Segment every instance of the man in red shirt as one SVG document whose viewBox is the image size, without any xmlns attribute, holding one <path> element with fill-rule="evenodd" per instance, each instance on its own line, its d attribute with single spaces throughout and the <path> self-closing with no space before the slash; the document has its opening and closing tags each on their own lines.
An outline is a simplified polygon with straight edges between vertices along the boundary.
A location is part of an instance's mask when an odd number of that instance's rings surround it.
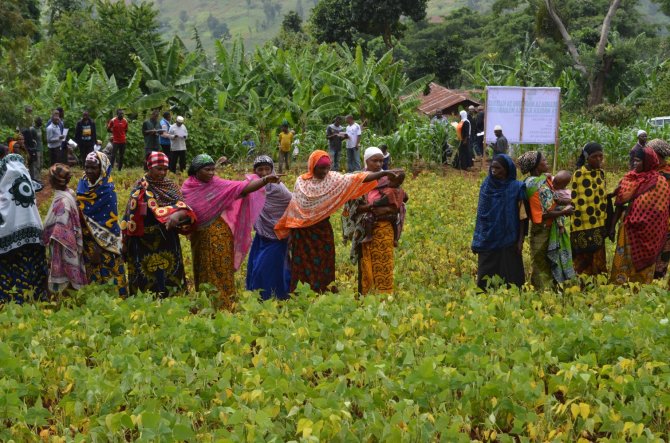
<svg viewBox="0 0 670 443">
<path fill-rule="evenodd" d="M 107 125 L 107 130 L 112 133 L 112 139 L 113 151 L 110 159 L 112 168 L 118 152 L 118 170 L 121 171 L 123 166 L 123 160 L 126 144 L 126 136 L 128 128 L 128 122 L 124 117 L 124 113 L 122 109 L 117 109 L 117 116 L 109 121 Z"/>
</svg>

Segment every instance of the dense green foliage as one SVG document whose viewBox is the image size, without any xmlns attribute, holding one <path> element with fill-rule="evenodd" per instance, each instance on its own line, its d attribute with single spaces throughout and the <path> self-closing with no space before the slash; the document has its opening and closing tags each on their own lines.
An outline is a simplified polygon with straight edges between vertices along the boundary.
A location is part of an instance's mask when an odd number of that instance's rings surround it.
<svg viewBox="0 0 670 443">
<path fill-rule="evenodd" d="M 565 293 L 503 290 L 479 295 L 474 284 L 476 258 L 469 250 L 480 177 L 456 174 L 445 177 L 427 173 L 404 182 L 410 197 L 406 229 L 396 254 L 396 295 L 354 298 L 356 268 L 348 261 L 348 248 L 340 244 L 339 217 L 332 217 L 336 234 L 339 295 L 316 296 L 304 287 L 288 303 L 259 302 L 254 294 L 242 294 L 234 315 L 213 309 L 210 294 L 190 292 L 185 296 L 158 301 L 146 295 L 120 300 L 101 287 L 87 288 L 68 300 L 46 304 L 6 305 L 0 311 L 0 408 L 2 440 L 103 441 L 187 440 L 192 441 L 429 441 L 593 441 L 601 438 L 622 441 L 658 441 L 667 437 L 670 362 L 670 303 L 665 288 L 647 285 L 636 291 L 592 280 L 583 291 L 577 286 L 566 288 Z M 142 170 L 130 170 L 115 179 L 123 206 L 129 185 Z M 184 238 L 185 255 L 189 261 L 188 243 Z M 236 277 L 241 285 L 244 269 Z"/>
</svg>

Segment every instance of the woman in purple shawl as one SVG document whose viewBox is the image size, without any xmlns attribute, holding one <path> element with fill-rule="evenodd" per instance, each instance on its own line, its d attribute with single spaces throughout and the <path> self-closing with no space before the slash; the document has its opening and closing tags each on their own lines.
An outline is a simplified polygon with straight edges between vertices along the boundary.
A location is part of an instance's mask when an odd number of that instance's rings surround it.
<svg viewBox="0 0 670 443">
<path fill-rule="evenodd" d="M 273 297 L 280 299 L 287 299 L 290 285 L 290 269 L 286 262 L 288 239 L 278 239 L 274 231 L 274 227 L 285 211 L 293 195 L 282 182 L 266 186 L 263 208 L 254 225 L 256 232 L 249 256 L 247 271 L 246 286 L 248 290 L 259 290 L 263 301 Z M 253 167 L 255 175 L 261 178 L 273 173 L 274 164 L 270 156 L 262 155 L 255 159 Z"/>
<path fill-rule="evenodd" d="M 234 273 L 239 267 L 249 249 L 251 242 L 251 228 L 263 206 L 263 199 L 261 193 L 251 194 L 270 183 L 278 183 L 279 177 L 273 174 L 261 178 L 255 177 L 242 181 L 225 180 L 216 176 L 215 163 L 212 157 L 206 154 L 200 154 L 194 158 L 188 172 L 189 176 L 181 188 L 186 202 L 196 214 L 197 220 L 191 239 L 194 277 L 196 290 L 205 282 L 216 287 L 220 294 L 220 304 L 223 309 L 232 310 L 234 306 L 233 296 L 235 292 Z"/>
</svg>

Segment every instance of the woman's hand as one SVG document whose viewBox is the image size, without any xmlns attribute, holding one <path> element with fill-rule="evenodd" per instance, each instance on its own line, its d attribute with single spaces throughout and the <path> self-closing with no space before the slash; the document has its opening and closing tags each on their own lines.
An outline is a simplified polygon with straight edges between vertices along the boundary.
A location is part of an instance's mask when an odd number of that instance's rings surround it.
<svg viewBox="0 0 670 443">
<path fill-rule="evenodd" d="M 565 216 L 569 216 L 573 214 L 575 210 L 576 209 L 572 206 L 568 206 L 562 210 L 561 213 L 561 214 Z"/>
<path fill-rule="evenodd" d="M 228 159 L 226 156 L 222 156 L 217 160 L 215 165 L 218 166 L 222 166 L 229 163 Z"/>
<path fill-rule="evenodd" d="M 399 212 L 394 208 L 396 207 L 388 206 L 375 206 L 377 207 L 372 207 L 372 213 L 377 217 L 396 215 Z"/>
<path fill-rule="evenodd" d="M 188 218 L 184 211 L 177 211 L 170 215 L 165 225 L 167 230 L 175 228 L 182 224 Z"/>
<path fill-rule="evenodd" d="M 273 173 L 264 177 L 263 176 L 263 180 L 264 184 L 273 183 L 280 183 L 281 181 L 281 175 L 277 175 Z"/>
<path fill-rule="evenodd" d="M 371 211 L 372 206 L 369 204 L 360 204 L 356 209 L 356 214 L 360 214 L 368 212 L 372 212 Z"/>
</svg>

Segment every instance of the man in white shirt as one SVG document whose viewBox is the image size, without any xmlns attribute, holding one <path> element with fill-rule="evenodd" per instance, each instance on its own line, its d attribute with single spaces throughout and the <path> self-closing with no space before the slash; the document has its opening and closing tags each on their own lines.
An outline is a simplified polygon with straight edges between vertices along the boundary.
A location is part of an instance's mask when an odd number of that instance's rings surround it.
<svg viewBox="0 0 670 443">
<path fill-rule="evenodd" d="M 353 116 L 349 115 L 346 118 L 347 125 L 346 129 L 347 167 L 347 172 L 349 173 L 361 170 L 359 147 L 361 135 L 361 128 L 354 120 Z"/>
<path fill-rule="evenodd" d="M 180 171 L 186 170 L 186 140 L 188 136 L 188 132 L 186 126 L 183 124 L 185 119 L 181 116 L 176 117 L 176 123 L 171 125 L 168 134 L 171 141 L 171 148 L 170 164 L 169 168 L 171 172 L 176 173 L 177 162 L 179 162 L 180 167 Z"/>
</svg>

